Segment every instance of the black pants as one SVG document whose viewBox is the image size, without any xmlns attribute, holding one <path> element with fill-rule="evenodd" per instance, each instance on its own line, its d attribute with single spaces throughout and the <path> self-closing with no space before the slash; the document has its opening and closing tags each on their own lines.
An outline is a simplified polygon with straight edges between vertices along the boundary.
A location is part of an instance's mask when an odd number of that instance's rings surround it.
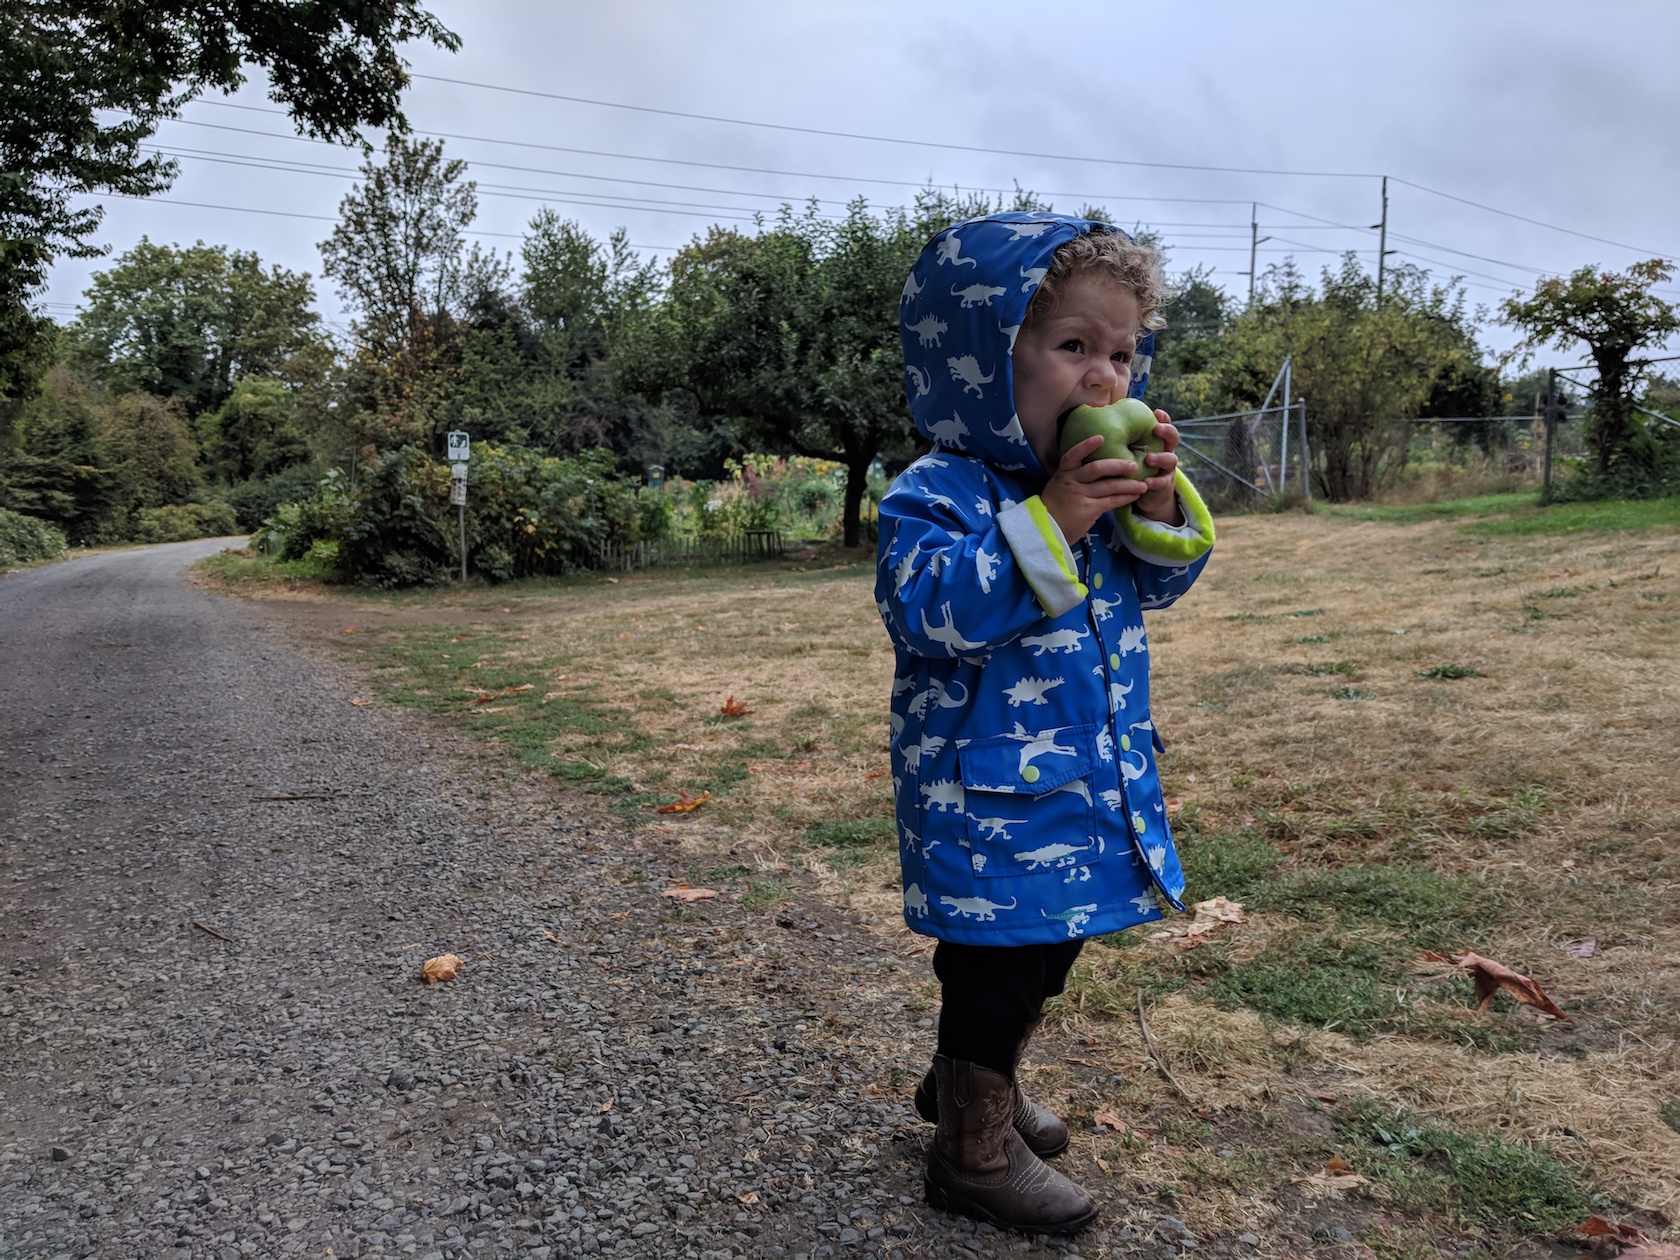
<svg viewBox="0 0 1680 1260">
<path fill-rule="evenodd" d="M 1079 939 L 1048 944 L 1007 947 L 976 946 L 940 941 L 933 956 L 933 969 L 942 986 L 942 1003 L 938 1027 L 938 1052 L 952 1059 L 969 1061 L 1013 1077 L 1015 1054 L 1029 1025 L 1040 1016 L 1044 1001 L 1063 992 L 1068 974 L 1084 943 Z"/>
</svg>

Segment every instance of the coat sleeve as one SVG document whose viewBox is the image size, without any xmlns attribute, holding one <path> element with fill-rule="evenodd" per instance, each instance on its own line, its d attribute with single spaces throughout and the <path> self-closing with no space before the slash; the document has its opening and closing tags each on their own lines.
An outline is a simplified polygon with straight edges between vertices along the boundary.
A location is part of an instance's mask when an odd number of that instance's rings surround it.
<svg viewBox="0 0 1680 1260">
<path fill-rule="evenodd" d="M 900 645 L 913 654 L 936 658 L 964 657 L 989 652 L 1010 642 L 1045 617 L 1060 615 L 1085 600 L 1089 591 L 1079 578 L 1072 551 L 1037 497 L 999 509 L 969 519 L 953 498 L 927 483 L 903 478 L 880 504 L 881 545 L 876 598 L 889 631 Z M 977 497 L 964 491 L 965 503 Z"/>
<path fill-rule="evenodd" d="M 1129 508 L 1115 511 L 1115 540 L 1141 562 L 1135 568 L 1141 606 L 1147 610 L 1167 607 L 1190 588 L 1204 567 L 1215 541 L 1215 531 L 1210 511 L 1182 470 L 1177 472 L 1175 484 L 1185 524 L 1174 527 L 1133 515 Z"/>
</svg>

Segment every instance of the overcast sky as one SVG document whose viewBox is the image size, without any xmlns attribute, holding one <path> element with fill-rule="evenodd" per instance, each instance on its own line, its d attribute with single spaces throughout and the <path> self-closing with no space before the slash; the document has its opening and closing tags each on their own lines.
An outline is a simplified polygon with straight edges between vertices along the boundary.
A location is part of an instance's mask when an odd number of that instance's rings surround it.
<svg viewBox="0 0 1680 1260">
<path fill-rule="evenodd" d="M 1088 200 L 1106 206 L 1121 225 L 1152 225 L 1169 245 L 1171 270 L 1204 263 L 1230 292 L 1246 294 L 1251 202 L 1260 202 L 1261 268 L 1291 253 L 1309 275 L 1350 247 L 1374 266 L 1381 174 L 1390 174 L 1390 248 L 1440 275 L 1463 274 L 1471 302 L 1492 304 L 1541 275 L 1680 254 L 1680 5 L 1670 0 L 1372 3 L 1326 0 L 1153 4 L 900 0 L 777 0 L 763 3 L 626 0 L 590 5 L 446 0 L 433 8 L 463 39 L 457 55 L 414 46 L 406 113 L 418 133 L 447 135 L 446 153 L 468 160 L 479 186 L 484 243 L 508 249 L 544 202 L 601 236 L 623 224 L 634 244 L 664 256 L 713 222 L 739 222 L 784 200 L 902 204 L 920 183 L 1005 190 L 1016 181 L 1070 212 Z M 349 318 L 320 269 L 319 251 L 360 154 L 299 139 L 255 82 L 236 96 L 204 98 L 159 132 L 157 144 L 183 156 L 175 187 L 149 202 L 109 199 L 100 241 L 119 253 L 139 240 L 222 243 L 316 276 L 322 315 L 339 330 Z M 52 276 L 49 313 L 68 319 L 101 259 L 60 261 Z M 646 108 L 876 138 L 855 139 L 645 112 Z M 426 75 L 609 102 L 589 105 L 448 82 Z M 1513 335 L 1494 325 L 1483 334 L 1491 349 L 1508 348 Z M 1123 162 L 1249 169 L 1185 170 Z M 316 173 L 260 166 L 312 164 Z"/>
</svg>

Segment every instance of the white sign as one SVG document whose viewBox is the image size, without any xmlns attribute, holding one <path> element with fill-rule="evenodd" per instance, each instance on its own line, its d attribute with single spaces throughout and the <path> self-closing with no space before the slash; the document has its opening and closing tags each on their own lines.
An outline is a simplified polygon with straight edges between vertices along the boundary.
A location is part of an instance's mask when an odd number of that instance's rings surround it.
<svg viewBox="0 0 1680 1260">
<path fill-rule="evenodd" d="M 447 435 L 447 458 L 449 462 L 454 463 L 467 461 L 469 457 L 469 434 L 464 431 L 450 431 Z"/>
<path fill-rule="evenodd" d="M 456 506 L 464 506 L 466 502 L 466 481 L 451 481 L 450 504 Z"/>
<path fill-rule="evenodd" d="M 463 482 L 467 479 L 468 473 L 468 463 L 459 462 L 451 465 L 451 473 L 452 479 Z"/>
</svg>

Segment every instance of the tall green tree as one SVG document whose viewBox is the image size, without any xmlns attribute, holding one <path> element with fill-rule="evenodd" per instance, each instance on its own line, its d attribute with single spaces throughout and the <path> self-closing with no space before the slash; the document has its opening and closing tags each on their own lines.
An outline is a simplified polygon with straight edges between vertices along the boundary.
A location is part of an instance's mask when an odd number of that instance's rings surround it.
<svg viewBox="0 0 1680 1260">
<path fill-rule="evenodd" d="M 1622 274 L 1585 266 L 1566 277 L 1553 277 L 1540 282 L 1531 297 L 1507 299 L 1502 310 L 1506 322 L 1523 330 L 1531 346 L 1550 344 L 1561 351 L 1585 343 L 1596 369 L 1588 437 L 1599 479 L 1612 479 L 1625 472 L 1634 475 L 1650 466 L 1653 447 L 1633 404 L 1647 378 L 1651 360 L 1639 353 L 1660 346 L 1680 328 L 1680 311 L 1652 291 L 1675 275 L 1673 263 L 1657 259 L 1635 264 Z"/>
<path fill-rule="evenodd" d="M 151 195 L 171 185 L 175 163 L 141 148 L 163 121 L 205 90 L 232 90 L 244 82 L 247 64 L 266 70 L 271 98 L 285 105 L 303 133 L 340 142 L 354 141 L 361 127 L 404 128 L 399 96 L 410 80 L 400 49 L 416 39 L 453 50 L 459 39 L 413 0 L 4 0 L 0 5 L 0 401 L 28 391 L 44 366 L 45 321 L 30 306 L 56 256 L 91 257 L 103 208 L 81 201 L 87 194 Z"/>
<path fill-rule="evenodd" d="M 68 331 L 81 359 L 97 381 L 118 393 L 138 390 L 179 400 L 191 417 L 219 408 L 243 376 L 284 374 L 295 359 L 316 348 L 322 339 L 309 276 L 276 266 L 265 269 L 256 254 L 200 243 L 184 249 L 143 240 L 95 277 L 85 294 L 86 306 Z"/>
<path fill-rule="evenodd" d="M 1419 415 L 1440 382 L 1475 371 L 1480 357 L 1461 287 L 1433 283 L 1426 271 L 1407 266 L 1391 268 L 1380 303 L 1373 278 L 1350 253 L 1337 269 L 1326 268 L 1316 290 L 1288 263 L 1267 272 L 1252 305 L 1236 316 L 1196 385 L 1228 411 L 1261 404 L 1286 354 L 1293 356 L 1292 380 L 1296 394 L 1307 398 L 1307 428 L 1317 492 L 1336 501 L 1370 497 L 1387 471 L 1403 462 L 1409 434 L 1401 422 Z"/>
<path fill-rule="evenodd" d="M 77 375 L 60 363 L 46 372 L 39 390 L 15 407 L 10 446 L 0 464 L 0 506 L 45 519 L 60 527 L 72 543 L 85 544 L 96 540 L 123 493 L 105 435 L 102 402 Z"/>
</svg>

